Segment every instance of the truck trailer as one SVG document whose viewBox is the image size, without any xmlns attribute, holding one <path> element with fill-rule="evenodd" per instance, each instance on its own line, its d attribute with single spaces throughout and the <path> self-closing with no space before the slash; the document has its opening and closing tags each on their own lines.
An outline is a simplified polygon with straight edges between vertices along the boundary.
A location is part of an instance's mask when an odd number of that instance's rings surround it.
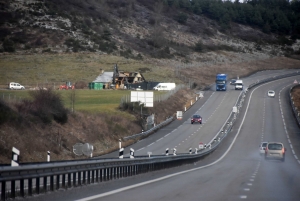
<svg viewBox="0 0 300 201">
<path fill-rule="evenodd" d="M 217 74 L 216 77 L 216 91 L 226 91 L 227 87 L 226 84 L 227 86 L 227 74 Z"/>
</svg>

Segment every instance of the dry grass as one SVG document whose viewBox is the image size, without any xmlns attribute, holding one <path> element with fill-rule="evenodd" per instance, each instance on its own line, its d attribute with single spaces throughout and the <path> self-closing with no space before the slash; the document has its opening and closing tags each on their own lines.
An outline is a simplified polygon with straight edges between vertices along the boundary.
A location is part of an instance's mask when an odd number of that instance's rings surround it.
<svg viewBox="0 0 300 201">
<path fill-rule="evenodd" d="M 4 54 L 0 55 L 0 87 L 7 87 L 8 82 L 16 82 L 20 83 L 26 87 L 44 86 L 48 85 L 57 87 L 67 81 L 71 81 L 73 83 L 80 81 L 84 81 L 87 83 L 94 81 L 97 76 L 101 74 L 101 70 L 112 72 L 116 63 L 121 71 L 137 72 L 140 69 L 147 69 L 152 70 L 143 74 L 145 74 L 147 80 L 157 81 L 172 76 L 172 72 L 158 67 L 150 63 L 133 60 L 115 56 L 103 55 L 92 53 L 85 53 L 77 54 L 46 54 L 24 55 L 13 55 Z"/>
</svg>

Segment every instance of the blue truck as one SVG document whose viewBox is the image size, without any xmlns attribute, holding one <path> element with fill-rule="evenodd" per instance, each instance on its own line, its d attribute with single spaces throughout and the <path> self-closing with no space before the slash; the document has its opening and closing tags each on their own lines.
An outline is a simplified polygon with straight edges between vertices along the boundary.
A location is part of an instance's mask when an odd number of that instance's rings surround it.
<svg viewBox="0 0 300 201">
<path fill-rule="evenodd" d="M 227 87 L 226 85 L 227 83 L 227 74 L 217 74 L 216 77 L 216 91 L 226 91 Z"/>
</svg>

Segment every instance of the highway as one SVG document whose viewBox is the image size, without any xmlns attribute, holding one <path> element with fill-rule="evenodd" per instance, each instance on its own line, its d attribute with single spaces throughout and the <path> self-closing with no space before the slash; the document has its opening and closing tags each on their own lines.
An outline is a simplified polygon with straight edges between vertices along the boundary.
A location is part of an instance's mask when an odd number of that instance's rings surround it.
<svg viewBox="0 0 300 201">
<path fill-rule="evenodd" d="M 98 184 L 86 186 L 29 198 L 31 200 L 141 200 L 246 200 L 300 200 L 300 160 L 300 131 L 293 117 L 288 101 L 288 92 L 295 79 L 300 80 L 300 76 L 273 81 L 262 85 L 249 91 L 246 101 L 236 123 L 226 139 L 216 151 L 198 162 L 193 164 L 178 167 Z M 224 92 L 207 91 L 204 98 L 195 103 L 193 107 L 185 113 L 183 119 L 174 121 L 169 125 L 147 138 L 131 146 L 136 150 L 136 154 L 144 155 L 150 151 L 154 154 L 163 154 L 166 148 L 176 148 L 178 153 L 187 153 L 189 149 L 197 147 L 200 142 L 209 143 L 226 122 L 228 116 L 232 110 L 240 91 L 235 91 L 232 86 L 228 91 Z M 272 160 L 266 161 L 260 156 L 258 147 L 262 141 L 282 141 L 287 149 L 285 162 Z M 263 71 L 243 79 L 246 86 L 258 80 L 283 73 L 283 71 Z M 203 125 L 191 124 L 189 119 L 194 112 L 200 114 L 203 118 Z M 275 90 L 276 94 L 275 98 L 266 97 L 269 89 Z"/>
</svg>

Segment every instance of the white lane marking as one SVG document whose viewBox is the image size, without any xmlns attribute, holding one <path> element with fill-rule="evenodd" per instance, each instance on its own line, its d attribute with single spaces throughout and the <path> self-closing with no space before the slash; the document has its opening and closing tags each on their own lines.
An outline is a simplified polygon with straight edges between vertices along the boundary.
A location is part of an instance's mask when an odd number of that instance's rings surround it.
<svg viewBox="0 0 300 201">
<path fill-rule="evenodd" d="M 145 147 L 138 149 L 137 151 L 143 150 Z"/>
<path fill-rule="evenodd" d="M 154 142 L 148 145 L 146 146 L 148 147 L 154 144 Z"/>
<path fill-rule="evenodd" d="M 163 139 L 163 137 L 159 139 L 156 141 L 157 142 Z"/>
<path fill-rule="evenodd" d="M 246 191 L 250 191 L 250 189 L 248 188 L 243 189 Z"/>
<path fill-rule="evenodd" d="M 240 198 L 242 199 L 246 199 L 248 197 L 245 195 L 241 195 Z"/>
</svg>

